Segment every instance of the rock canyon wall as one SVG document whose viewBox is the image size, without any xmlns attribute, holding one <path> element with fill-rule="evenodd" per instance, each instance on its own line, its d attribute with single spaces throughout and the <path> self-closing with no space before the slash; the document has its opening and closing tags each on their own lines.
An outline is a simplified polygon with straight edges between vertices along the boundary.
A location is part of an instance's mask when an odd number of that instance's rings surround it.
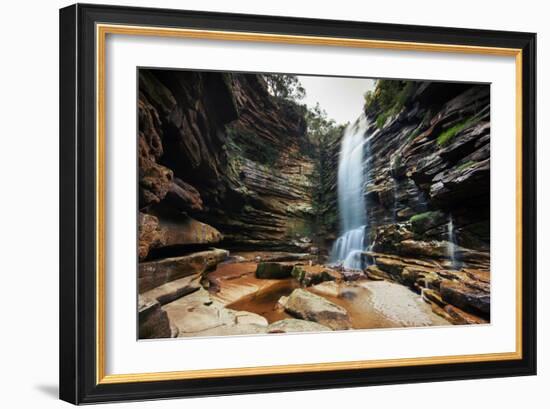
<svg viewBox="0 0 550 409">
<path fill-rule="evenodd" d="M 479 322 L 489 319 L 490 309 L 490 216 L 490 97 L 488 85 L 454 84 L 431 82 L 403 82 L 394 93 L 393 105 L 383 107 L 383 93 L 375 91 L 365 109 L 370 126 L 367 132 L 368 155 L 365 166 L 367 182 L 365 188 L 370 250 L 366 254 L 369 276 L 394 280 L 422 292 L 424 298 L 448 318 L 458 323 Z"/>
<path fill-rule="evenodd" d="M 139 76 L 139 166 L 140 216 L 143 221 L 140 239 L 140 259 L 155 258 L 157 254 L 165 255 L 181 246 L 198 246 L 220 242 L 224 248 L 285 250 L 294 251 L 309 247 L 309 233 L 312 216 L 312 174 L 314 165 L 311 153 L 312 147 L 307 139 L 304 115 L 295 104 L 275 100 L 268 92 L 264 81 L 259 75 L 155 70 L 142 70 Z"/>
</svg>

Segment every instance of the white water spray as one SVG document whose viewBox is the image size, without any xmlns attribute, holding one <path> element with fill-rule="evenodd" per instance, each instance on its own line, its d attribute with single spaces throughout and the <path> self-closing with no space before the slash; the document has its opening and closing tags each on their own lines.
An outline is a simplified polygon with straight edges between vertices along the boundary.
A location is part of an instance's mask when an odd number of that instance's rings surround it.
<svg viewBox="0 0 550 409">
<path fill-rule="evenodd" d="M 447 242 L 447 254 L 451 261 L 451 266 L 452 268 L 456 268 L 457 262 L 456 264 L 455 249 L 455 244 L 454 229 L 453 218 L 450 214 L 447 229 L 448 230 L 447 235 L 448 233 Z"/>
</svg>

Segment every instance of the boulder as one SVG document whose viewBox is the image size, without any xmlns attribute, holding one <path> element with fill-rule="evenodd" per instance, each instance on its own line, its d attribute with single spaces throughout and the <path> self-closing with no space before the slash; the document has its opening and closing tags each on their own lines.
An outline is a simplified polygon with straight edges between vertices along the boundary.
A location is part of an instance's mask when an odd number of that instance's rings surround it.
<svg viewBox="0 0 550 409">
<path fill-rule="evenodd" d="M 168 216 L 159 214 L 149 214 L 140 212 L 139 223 L 139 259 L 144 260 L 152 249 L 175 246 L 193 245 L 202 244 L 215 244 L 222 240 L 223 236 L 218 230 L 211 226 L 196 220 L 188 216 L 180 214 Z"/>
<path fill-rule="evenodd" d="M 326 281 L 319 284 L 310 287 L 311 291 L 318 295 L 332 297 L 337 298 L 340 294 L 340 289 L 341 285 L 334 281 Z"/>
<path fill-rule="evenodd" d="M 325 281 L 332 281 L 336 280 L 341 277 L 340 273 L 334 270 L 329 268 L 322 265 L 305 266 L 303 265 L 295 265 L 291 272 L 291 276 L 295 278 L 302 286 L 309 286 L 313 285 L 318 284 Z"/>
<path fill-rule="evenodd" d="M 205 251 L 199 252 L 179 257 L 168 258 L 155 261 L 139 263 L 138 281 L 139 293 L 147 291 L 171 281 L 184 277 L 195 275 L 201 275 L 205 272 L 213 268 L 219 263 L 223 261 L 229 254 L 228 250 L 216 249 L 213 249 Z"/>
<path fill-rule="evenodd" d="M 277 262 L 260 262 L 257 266 L 255 274 L 257 278 L 268 279 L 278 279 L 289 278 L 294 267 L 292 264 L 288 264 Z"/>
<path fill-rule="evenodd" d="M 187 216 L 183 216 L 178 218 L 159 218 L 159 227 L 161 238 L 161 243 L 158 247 L 176 246 L 181 245 L 212 244 L 220 242 L 223 238 L 222 234 L 218 230 L 211 226 Z"/>
<path fill-rule="evenodd" d="M 171 338 L 173 333 L 167 313 L 162 309 L 160 304 L 158 301 L 149 299 L 138 295 L 138 307 L 139 339 L 166 338 Z"/>
<path fill-rule="evenodd" d="M 331 331 L 332 329 L 326 326 L 319 324 L 315 322 L 298 319 L 285 319 L 278 321 L 274 322 L 267 327 L 267 333 L 282 333 L 305 332 L 312 332 Z"/>
<path fill-rule="evenodd" d="M 288 296 L 281 296 L 277 302 L 277 303 L 275 307 L 280 310 L 284 310 L 285 306 L 288 301 Z"/>
<path fill-rule="evenodd" d="M 334 330 L 346 330 L 351 328 L 350 319 L 347 311 L 343 308 L 331 302 L 320 296 L 311 293 L 302 289 L 296 289 L 290 295 L 285 305 L 285 311 L 298 318 L 319 323 L 319 324 L 327 326 Z"/>
</svg>

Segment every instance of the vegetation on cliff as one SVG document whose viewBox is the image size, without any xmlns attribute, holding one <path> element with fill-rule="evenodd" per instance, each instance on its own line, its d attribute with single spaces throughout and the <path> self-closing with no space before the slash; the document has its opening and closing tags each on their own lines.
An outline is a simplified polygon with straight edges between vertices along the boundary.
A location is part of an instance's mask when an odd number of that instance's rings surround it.
<svg viewBox="0 0 550 409">
<path fill-rule="evenodd" d="M 316 247 L 320 249 L 326 249 L 329 243 L 334 240 L 338 231 L 338 216 L 336 179 L 336 170 L 338 166 L 338 154 L 340 147 L 340 142 L 346 125 L 336 123 L 332 120 L 328 119 L 326 113 L 318 105 L 307 111 L 306 120 L 308 127 L 308 136 L 314 147 L 312 151 L 314 159 L 313 184 L 312 205 L 314 217 L 314 238 Z"/>
<path fill-rule="evenodd" d="M 378 128 L 382 128 L 385 124 L 388 118 L 400 112 L 416 87 L 416 83 L 412 81 L 388 80 L 377 80 L 375 90 L 366 92 L 364 96 L 365 101 L 364 110 L 368 112 L 375 112 L 376 119 L 375 123 Z"/>
</svg>

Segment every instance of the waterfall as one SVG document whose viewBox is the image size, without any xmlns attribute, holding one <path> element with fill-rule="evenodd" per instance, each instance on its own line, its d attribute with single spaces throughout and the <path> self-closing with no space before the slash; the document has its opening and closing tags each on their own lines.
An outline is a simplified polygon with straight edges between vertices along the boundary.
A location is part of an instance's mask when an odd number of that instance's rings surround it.
<svg viewBox="0 0 550 409">
<path fill-rule="evenodd" d="M 355 123 L 348 125 L 344 133 L 339 158 L 337 186 L 338 186 L 338 205 L 341 223 L 341 236 L 334 242 L 331 254 L 331 261 L 342 263 L 344 268 L 353 269 L 363 269 L 362 253 L 366 246 L 365 239 L 367 231 L 367 216 L 363 189 L 365 182 L 364 156 L 368 146 L 365 145 L 365 135 L 368 124 L 365 116 L 361 115 Z"/>
<path fill-rule="evenodd" d="M 398 199 L 398 184 L 397 179 L 393 179 L 393 184 L 392 188 L 393 194 L 393 223 L 397 222 L 398 202 L 397 197 Z"/>
<path fill-rule="evenodd" d="M 449 215 L 449 219 L 447 229 L 447 235 L 448 233 L 447 241 L 447 254 L 451 261 L 451 268 L 456 268 L 457 264 L 455 254 L 455 239 L 453 219 L 452 215 Z"/>
</svg>

